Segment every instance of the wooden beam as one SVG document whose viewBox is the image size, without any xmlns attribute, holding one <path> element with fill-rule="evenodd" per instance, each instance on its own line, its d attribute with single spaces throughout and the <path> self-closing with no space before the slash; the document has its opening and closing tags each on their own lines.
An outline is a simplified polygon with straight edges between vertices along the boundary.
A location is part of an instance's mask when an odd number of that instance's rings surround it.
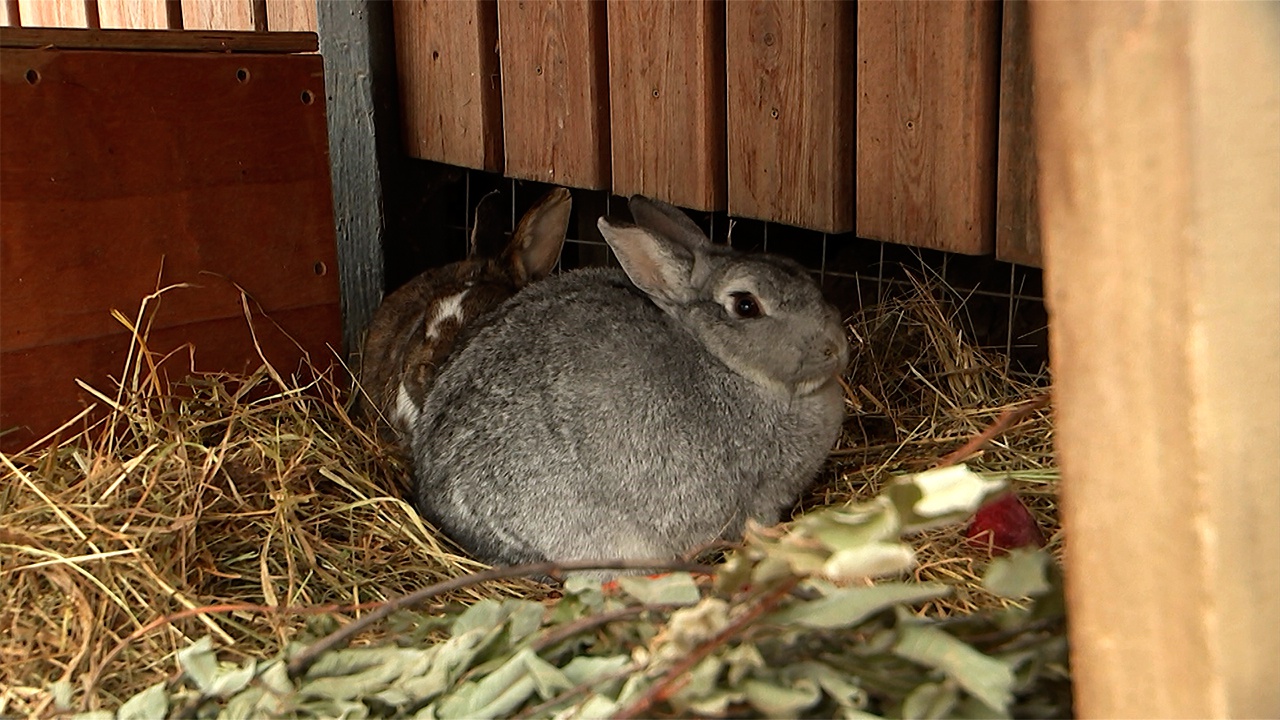
<svg viewBox="0 0 1280 720">
<path fill-rule="evenodd" d="M 858 1 L 857 34 L 857 236 L 865 238 L 971 254 L 990 253 L 994 246 L 1000 30 L 1000 4 L 991 0 L 955 0 L 948 2 L 916 2 L 912 0 Z"/>
<path fill-rule="evenodd" d="M 240 31 L 210 31 L 54 29 L 24 28 L 0 28 L 0 47 L 37 49 L 41 48 L 117 50 L 150 52 L 159 51 L 179 51 L 237 53 L 309 53 L 318 51 L 317 35 L 307 32 L 285 32 L 259 33 Z"/>
<path fill-rule="evenodd" d="M 723 0 L 698 0 L 694 2 L 635 2 L 631 0 L 609 0 L 608 8 L 609 96 L 613 194 L 621 195 L 644 194 L 683 207 L 706 211 L 724 210 L 727 202 L 725 94 L 725 5 Z"/>
<path fill-rule="evenodd" d="M 1041 266 L 1040 233 L 1037 188 L 1037 169 L 1032 121 L 1033 91 L 1030 44 L 1028 0 L 1004 0 L 1002 17 L 1000 75 L 999 128 L 996 201 L 996 255 L 1000 260 L 1035 266 Z"/>
<path fill-rule="evenodd" d="M 325 81 L 328 104 L 329 147 L 332 168 L 334 213 L 337 230 L 337 249 L 343 313 L 343 336 L 345 352 L 358 350 L 365 329 L 381 299 L 384 287 L 384 239 L 386 230 L 383 184 L 391 163 L 401 150 L 396 140 L 394 92 L 396 77 L 392 4 L 371 0 L 319 0 L 317 17 L 322 55 L 325 59 Z"/>
<path fill-rule="evenodd" d="M 527 0 L 497 3 L 502 83 L 504 167 L 507 176 L 573 187 L 602 189 L 610 186 L 609 105 L 606 6 L 601 2 L 582 2 L 578 0 Z"/>
<path fill-rule="evenodd" d="M 1275 481 L 1280 463 L 1280 47 L 1280 13 L 1266 3 L 1035 3 L 1032 11 L 1039 179 L 1057 417 L 1056 436 L 1061 465 L 1073 673 L 1079 717 L 1276 717 L 1280 708 L 1280 494 Z"/>
<path fill-rule="evenodd" d="M 854 105 L 853 100 L 854 4 L 813 0 L 774 2 L 766 0 L 736 0 L 727 3 L 726 38 L 729 214 L 762 219 L 829 232 L 842 232 L 854 228 Z"/>
</svg>

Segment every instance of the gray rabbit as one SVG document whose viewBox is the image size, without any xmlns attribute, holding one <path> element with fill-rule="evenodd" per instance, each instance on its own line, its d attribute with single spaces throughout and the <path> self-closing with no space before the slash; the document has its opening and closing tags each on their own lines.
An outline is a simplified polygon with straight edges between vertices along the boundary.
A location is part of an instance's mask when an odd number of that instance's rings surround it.
<svg viewBox="0 0 1280 720">
<path fill-rule="evenodd" d="M 713 245 L 691 220 L 674 206 L 637 196 L 629 201 L 635 225 L 600 219 L 598 226 L 624 269 L 582 269 L 529 285 L 507 301 L 439 373 L 412 431 L 417 503 L 422 514 L 479 557 L 492 563 L 674 557 L 712 540 L 739 536 L 748 517 L 771 525 L 813 479 L 838 436 L 843 418 L 843 398 L 837 377 L 847 363 L 849 350 L 840 319 L 805 268 L 789 259 Z"/>
<path fill-rule="evenodd" d="M 396 439 L 406 441 L 434 377 L 461 340 L 464 331 L 524 286 L 549 274 L 558 259 L 568 226 L 573 201 L 567 188 L 554 188 L 537 201 L 524 215 L 507 242 L 497 225 L 499 196 L 494 192 L 479 202 L 467 259 L 425 271 L 385 298 L 373 316 L 363 345 L 359 367 L 359 383 L 365 395 L 358 406 L 365 418 L 381 426 L 383 419 Z"/>
</svg>

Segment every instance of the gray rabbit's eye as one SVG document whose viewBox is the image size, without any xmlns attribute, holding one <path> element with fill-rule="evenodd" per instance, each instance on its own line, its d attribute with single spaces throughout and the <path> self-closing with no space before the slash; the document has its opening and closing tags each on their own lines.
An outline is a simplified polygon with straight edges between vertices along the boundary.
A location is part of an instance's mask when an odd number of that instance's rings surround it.
<svg viewBox="0 0 1280 720">
<path fill-rule="evenodd" d="M 737 317 L 747 319 L 758 317 L 763 313 L 759 303 L 755 296 L 747 292 L 735 292 L 731 294 L 731 307 L 732 311 Z"/>
</svg>

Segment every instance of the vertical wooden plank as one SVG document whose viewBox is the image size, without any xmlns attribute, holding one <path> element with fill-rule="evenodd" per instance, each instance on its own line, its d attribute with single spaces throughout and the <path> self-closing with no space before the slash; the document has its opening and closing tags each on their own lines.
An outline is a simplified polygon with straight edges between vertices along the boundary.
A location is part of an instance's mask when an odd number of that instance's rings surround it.
<svg viewBox="0 0 1280 720">
<path fill-rule="evenodd" d="M 770 220 L 828 232 L 843 232 L 853 228 L 854 105 L 853 101 L 854 5 L 850 2 L 737 0 L 726 4 L 729 211 L 732 215 Z"/>
<path fill-rule="evenodd" d="M 316 9 L 316 0 L 267 0 L 267 23 L 269 31 L 306 31 L 315 32 L 317 28 Z"/>
<path fill-rule="evenodd" d="M 411 156 L 471 168 L 497 172 L 502 170 L 502 135 L 501 88 L 497 50 L 497 13 L 495 0 L 456 0 L 444 3 L 433 0 L 407 0 L 394 3 L 395 38 L 405 149 Z"/>
<path fill-rule="evenodd" d="M 857 236 L 971 254 L 990 252 L 994 246 L 1000 27 L 1000 5 L 992 0 L 959 0 L 937 3 L 906 0 L 859 1 L 857 11 Z"/>
<path fill-rule="evenodd" d="M 182 7 L 183 28 L 189 30 L 244 30 L 251 31 L 255 29 L 253 9 L 253 0 L 183 0 Z"/>
<path fill-rule="evenodd" d="M 168 29 L 168 22 L 166 0 L 97 0 L 101 27 L 120 29 Z"/>
<path fill-rule="evenodd" d="M 606 4 L 576 0 L 507 0 L 497 3 L 501 62 L 505 171 L 508 176 L 575 187 L 598 189 L 609 187 L 610 179 Z"/>
<path fill-rule="evenodd" d="M 996 217 L 996 255 L 1001 260 L 1028 265 L 1040 266 L 1040 233 L 1036 179 L 1037 169 L 1032 124 L 1033 90 L 1029 30 L 1028 0 L 1004 0 L 1002 17 Z"/>
<path fill-rule="evenodd" d="M 19 0 L 18 6 L 23 27 L 62 27 L 83 28 L 88 27 L 88 19 L 84 0 Z"/>
<path fill-rule="evenodd" d="M 727 200 L 725 99 L 725 6 L 723 0 L 636 2 L 629 0 L 608 0 L 609 89 L 613 192 L 618 195 L 645 194 L 688 208 L 706 211 L 725 209 Z"/>
<path fill-rule="evenodd" d="M 343 314 L 343 343 L 347 354 L 359 349 L 363 334 L 384 293 L 384 238 L 387 224 L 384 207 L 384 178 L 401 151 L 395 140 L 394 90 L 396 81 L 395 38 L 392 4 L 375 0 L 320 0 L 316 6 L 320 52 L 324 58 L 329 142 L 340 290 Z"/>
<path fill-rule="evenodd" d="M 0 3 L 0 26 L 11 27 L 21 27 L 21 22 L 20 13 L 18 0 L 2 0 Z"/>
<path fill-rule="evenodd" d="M 1064 477 L 1062 513 L 1070 548 L 1066 556 L 1073 672 L 1079 717 L 1276 717 L 1280 709 L 1280 684 L 1274 681 L 1280 650 L 1280 506 L 1275 473 L 1280 464 L 1280 85 L 1280 15 L 1266 3 L 1035 3 L 1032 13 L 1039 179 L 1057 417 L 1056 438 Z"/>
</svg>

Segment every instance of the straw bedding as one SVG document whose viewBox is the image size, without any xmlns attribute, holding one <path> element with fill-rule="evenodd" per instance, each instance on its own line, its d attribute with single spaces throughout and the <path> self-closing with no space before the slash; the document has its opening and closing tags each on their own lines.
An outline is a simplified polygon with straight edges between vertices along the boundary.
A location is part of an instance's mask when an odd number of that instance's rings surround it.
<svg viewBox="0 0 1280 720">
<path fill-rule="evenodd" d="M 319 631 L 395 595 L 481 568 L 418 518 L 404 498 L 407 471 L 395 454 L 349 415 L 345 370 L 288 380 L 267 364 L 249 376 L 201 374 L 171 386 L 149 373 L 156 363 L 140 330 L 118 388 L 96 393 L 107 417 L 90 427 L 73 420 L 61 436 L 1 459 L 0 500 L 0 714 L 49 714 L 54 706 L 54 683 L 69 680 L 74 707 L 109 707 L 172 673 L 174 652 L 209 633 L 225 645 L 228 660 L 275 654 L 304 628 Z M 951 289 L 923 281 L 900 297 L 863 310 L 848 323 L 856 358 L 845 378 L 849 419 L 827 469 L 796 510 L 873 495 L 894 473 L 923 470 L 985 428 L 1005 409 L 1045 391 L 1043 379 L 1013 377 L 1001 356 L 974 347 Z M 1009 477 L 1056 550 L 1058 546 L 1050 411 L 1040 409 L 989 444 L 969 465 Z M 957 529 L 943 529 L 915 538 L 921 562 L 916 577 L 953 583 L 960 591 L 921 610 L 938 615 L 968 612 L 1003 602 L 981 590 L 977 579 L 990 553 L 968 543 Z M 545 599 L 549 589 L 530 581 L 501 581 L 460 591 L 441 600 L 466 602 L 499 595 Z M 145 302 L 135 327 L 144 327 L 150 309 Z"/>
</svg>

